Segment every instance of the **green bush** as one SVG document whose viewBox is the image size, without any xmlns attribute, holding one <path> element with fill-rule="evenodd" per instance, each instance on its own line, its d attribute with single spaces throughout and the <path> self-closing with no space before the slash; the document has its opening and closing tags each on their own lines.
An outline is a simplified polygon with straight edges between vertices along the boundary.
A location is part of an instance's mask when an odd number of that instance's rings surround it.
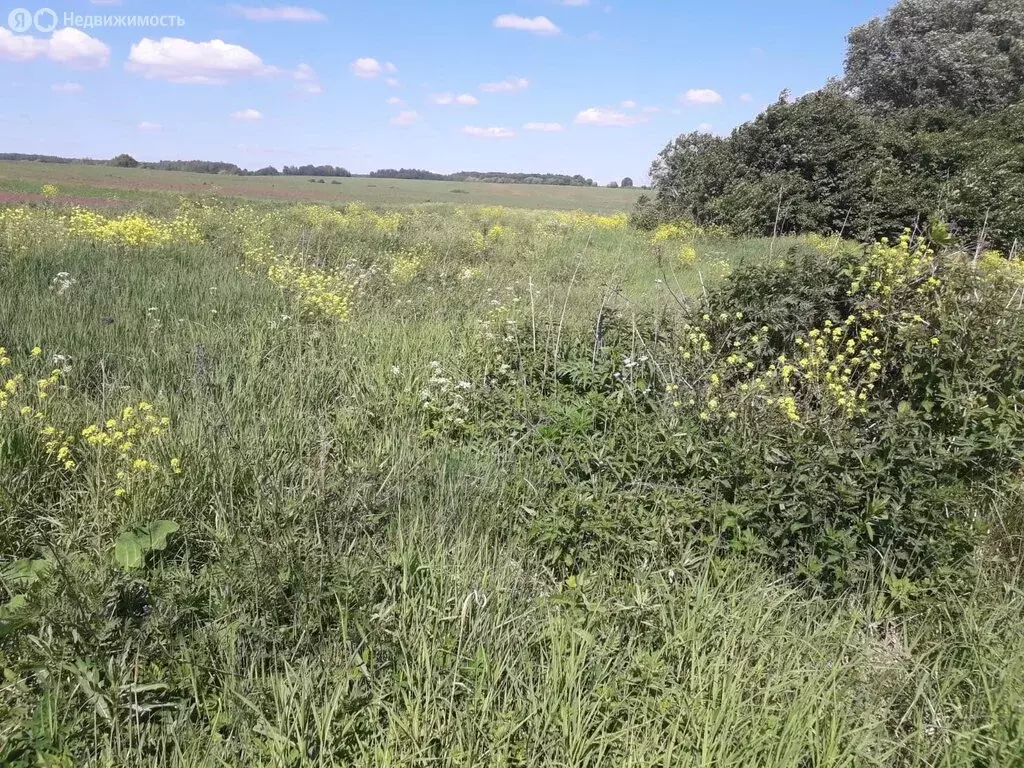
<svg viewBox="0 0 1024 768">
<path fill-rule="evenodd" d="M 523 509 L 536 546 L 549 565 L 568 574 L 584 569 L 632 569 L 643 563 L 668 563 L 697 540 L 719 552 L 741 552 L 764 558 L 781 571 L 830 592 L 886 573 L 924 587 L 949 580 L 963 569 L 985 533 L 992 509 L 1015 481 L 1023 448 L 1024 320 L 1018 309 L 1022 289 L 1016 267 L 988 257 L 981 266 L 958 251 L 938 255 L 908 234 L 897 243 L 858 249 L 827 241 L 795 248 L 776 264 L 743 268 L 686 311 L 630 320 L 602 314 L 595 328 L 551 327 L 545 336 L 559 338 L 557 350 L 534 342 L 537 329 L 529 328 L 488 363 L 481 394 L 466 411 L 470 440 L 515 447 L 509 454 L 532 499 Z"/>
</svg>

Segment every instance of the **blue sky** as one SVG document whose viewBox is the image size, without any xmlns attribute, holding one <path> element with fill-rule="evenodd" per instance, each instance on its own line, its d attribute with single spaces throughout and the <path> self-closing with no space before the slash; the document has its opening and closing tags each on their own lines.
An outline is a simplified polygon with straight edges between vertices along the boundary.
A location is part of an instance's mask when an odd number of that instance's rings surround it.
<svg viewBox="0 0 1024 768">
<path fill-rule="evenodd" d="M 9 16 L 15 4 L 0 5 L 0 150 L 105 158 L 126 151 L 141 159 L 223 159 L 253 169 L 270 164 L 334 163 L 360 173 L 383 167 L 418 167 L 443 172 L 466 170 L 580 173 L 602 183 L 628 175 L 640 182 L 660 148 L 677 135 L 701 127 L 722 134 L 755 115 L 785 87 L 797 95 L 821 86 L 830 75 L 840 74 L 848 29 L 886 11 L 890 0 L 610 0 L 374 0 L 295 0 L 296 5 L 148 0 L 48 2 L 61 21 L 55 31 L 14 34 Z M 65 15 L 174 15 L 184 26 L 67 28 L 62 22 Z M 35 12 L 42 4 L 17 3 Z"/>
</svg>

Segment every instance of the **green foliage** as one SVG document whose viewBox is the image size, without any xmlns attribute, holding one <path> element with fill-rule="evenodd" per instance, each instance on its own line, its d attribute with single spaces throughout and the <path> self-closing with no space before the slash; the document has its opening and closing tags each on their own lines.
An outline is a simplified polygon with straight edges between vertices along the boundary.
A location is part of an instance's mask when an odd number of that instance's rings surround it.
<svg viewBox="0 0 1024 768">
<path fill-rule="evenodd" d="M 132 249 L 56 236 L 57 205 L 3 214 L 15 247 L 0 253 L 0 335 L 5 379 L 61 359 L 60 383 L 47 387 L 47 420 L 75 436 L 145 398 L 172 420 L 156 463 L 179 476 L 113 491 L 117 458 L 107 472 L 82 440 L 70 446 L 79 466 L 68 470 L 49 453 L 34 416 L 7 409 L 0 420 L 0 604 L 0 764 L 7 766 L 374 766 L 378 765 L 894 767 L 1021 764 L 1024 598 L 1007 543 L 1020 524 L 1021 485 L 1001 501 L 992 466 L 972 480 L 978 519 L 1000 521 L 961 574 L 969 589 L 943 590 L 898 569 L 821 600 L 769 567 L 749 529 L 785 525 L 790 504 L 812 496 L 789 466 L 817 472 L 830 441 L 890 417 L 884 409 L 848 417 L 821 387 L 797 392 L 800 423 L 764 400 L 743 402 L 746 364 L 730 365 L 720 344 L 760 333 L 754 323 L 772 318 L 777 329 L 741 352 L 766 371 L 810 323 L 823 324 L 863 298 L 844 293 L 860 274 L 859 248 L 834 240 L 727 240 L 690 227 L 663 227 L 661 239 L 626 228 L 622 217 L 435 205 L 389 213 L 353 207 L 188 205 L 181 209 L 199 237 Z M 1014 302 L 1005 315 L 963 314 L 973 330 L 940 334 L 973 340 L 967 355 L 931 345 L 924 326 L 910 318 L 891 345 L 911 371 L 886 370 L 887 382 L 943 381 L 928 365 L 963 365 L 970 381 L 988 382 L 979 366 L 1008 365 L 998 354 L 1016 355 Z M 311 269 L 338 269 L 358 286 L 344 321 L 302 311 L 303 285 L 281 286 L 244 264 L 243 233 Z M 1004 307 L 1015 262 L 979 256 L 995 282 L 943 287 L 930 321 L 954 319 L 986 289 Z M 145 526 L 161 519 L 181 523 L 164 550 L 127 571 L 112 556 L 118 536 L 162 540 Z M 942 435 L 928 451 L 962 455 L 958 403 L 947 407 L 937 389 Z M 765 483 L 779 477 L 796 490 L 770 510 L 751 502 L 771 491 L 746 479 L 747 468 Z M 869 250 L 874 278 L 916 251 L 894 244 Z M 998 439 L 1017 440 L 996 399 L 990 417 Z M 990 439 L 971 404 L 966 442 Z M 750 452 L 795 444 L 791 463 Z M 923 441 L 925 404 L 903 416 Z M 707 334 L 709 351 L 690 341 L 695 319 Z M 706 422 L 688 402 L 720 403 Z M 911 289 L 892 301 L 931 306 Z M 19 395 L 39 401 L 35 374 Z M 926 490 L 912 459 L 913 498 Z M 926 386 L 918 383 L 899 396 L 912 404 Z M 719 317 L 743 302 L 751 317 Z M 800 529 L 804 548 L 825 537 Z M 964 493 L 947 508 L 962 520 Z M 598 189 L 594 198 L 613 204 L 617 193 Z"/>
<path fill-rule="evenodd" d="M 847 86 L 862 100 L 876 110 L 922 107 L 953 106 L 978 114 L 1019 102 L 1024 95 L 1024 7 L 1016 0 L 900 0 L 882 19 L 877 18 L 850 31 L 845 65 Z"/>
<path fill-rule="evenodd" d="M 742 267 L 679 318 L 666 315 L 628 322 L 603 316 L 597 329 L 562 330 L 559 357 L 521 337 L 504 354 L 517 373 L 513 390 L 492 378 L 474 428 L 467 433 L 517 444 L 517 469 L 536 492 L 525 519 L 549 565 L 562 571 L 668 562 L 694 538 L 723 553 L 747 553 L 829 592 L 887 573 L 933 587 L 954 577 L 970 558 L 985 531 L 979 513 L 1014 488 L 1024 437 L 1022 409 L 1024 322 L 1016 308 L 1022 289 L 1014 276 L 976 268 L 960 253 L 935 256 L 907 236 L 898 246 L 880 245 L 866 253 L 841 245 L 794 249 L 778 264 Z"/>
<path fill-rule="evenodd" d="M 146 557 L 150 552 L 160 552 L 166 548 L 169 536 L 178 531 L 180 527 L 176 522 L 169 520 L 155 520 L 147 525 L 131 529 L 120 534 L 115 543 L 113 553 L 114 560 L 121 568 L 127 571 L 140 568 L 144 565 Z"/>
<path fill-rule="evenodd" d="M 1024 42 L 1024 10 L 1013 0 L 902 0 L 884 20 L 876 20 L 851 32 L 846 79 L 791 102 L 787 93 L 755 119 L 735 129 L 728 139 L 699 134 L 682 135 L 663 149 L 650 170 L 657 198 L 634 217 L 639 221 L 688 219 L 701 224 L 717 224 L 737 233 L 768 235 L 791 232 L 839 233 L 863 239 L 897 235 L 906 225 L 938 218 L 949 221 L 962 241 L 983 241 L 1008 251 L 1024 237 L 1021 195 L 1024 185 Z"/>
<path fill-rule="evenodd" d="M 138 167 L 139 164 L 137 160 L 130 155 L 123 153 L 111 159 L 109 164 L 115 167 L 128 168 L 133 168 Z"/>
</svg>

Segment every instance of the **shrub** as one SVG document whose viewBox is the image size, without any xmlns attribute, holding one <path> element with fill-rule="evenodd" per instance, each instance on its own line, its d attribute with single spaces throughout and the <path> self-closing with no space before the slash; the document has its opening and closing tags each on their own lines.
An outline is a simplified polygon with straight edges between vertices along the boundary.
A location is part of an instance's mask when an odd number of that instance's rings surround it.
<svg viewBox="0 0 1024 768">
<path fill-rule="evenodd" d="M 633 569 L 641 563 L 667 563 L 697 538 L 718 552 L 743 552 L 771 561 L 778 570 L 829 592 L 887 573 L 925 587 L 955 577 L 986 531 L 987 513 L 1013 483 L 1023 449 L 1024 319 L 1017 310 L 1022 288 L 1018 269 L 977 265 L 963 252 L 938 253 L 910 235 L 862 249 L 824 241 L 796 247 L 777 264 L 741 268 L 697 305 L 682 312 L 629 320 L 601 312 L 596 328 L 549 328 L 559 345 L 535 343 L 533 327 L 486 358 L 473 407 L 461 400 L 462 417 L 470 424 L 457 433 L 500 446 L 516 446 L 509 456 L 533 497 L 524 514 L 536 544 L 550 566 L 568 573 L 591 568 Z"/>
</svg>

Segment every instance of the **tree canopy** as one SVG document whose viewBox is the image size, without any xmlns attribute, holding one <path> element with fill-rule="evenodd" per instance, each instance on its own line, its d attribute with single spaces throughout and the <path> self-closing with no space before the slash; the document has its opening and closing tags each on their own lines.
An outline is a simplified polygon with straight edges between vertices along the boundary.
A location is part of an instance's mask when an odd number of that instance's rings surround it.
<svg viewBox="0 0 1024 768">
<path fill-rule="evenodd" d="M 912 107 L 954 106 L 975 113 L 1006 106 L 1021 100 L 1024 81 L 1024 3 L 1019 0 L 900 0 L 884 18 L 876 18 L 850 32 L 845 63 L 846 83 L 861 100 L 879 110 Z"/>
<path fill-rule="evenodd" d="M 876 19 L 851 31 L 846 78 L 829 82 L 824 88 L 793 101 L 785 91 L 776 103 L 725 138 L 698 132 L 679 136 L 662 150 L 650 169 L 656 197 L 645 201 L 635 220 L 646 223 L 681 218 L 722 226 L 738 233 L 817 232 L 869 237 L 892 234 L 931 218 L 942 218 L 965 235 L 980 236 L 995 244 L 1009 247 L 1024 236 L 1024 72 L 1021 66 L 1024 2 L 1006 0 L 901 0 L 884 19 Z"/>
</svg>

